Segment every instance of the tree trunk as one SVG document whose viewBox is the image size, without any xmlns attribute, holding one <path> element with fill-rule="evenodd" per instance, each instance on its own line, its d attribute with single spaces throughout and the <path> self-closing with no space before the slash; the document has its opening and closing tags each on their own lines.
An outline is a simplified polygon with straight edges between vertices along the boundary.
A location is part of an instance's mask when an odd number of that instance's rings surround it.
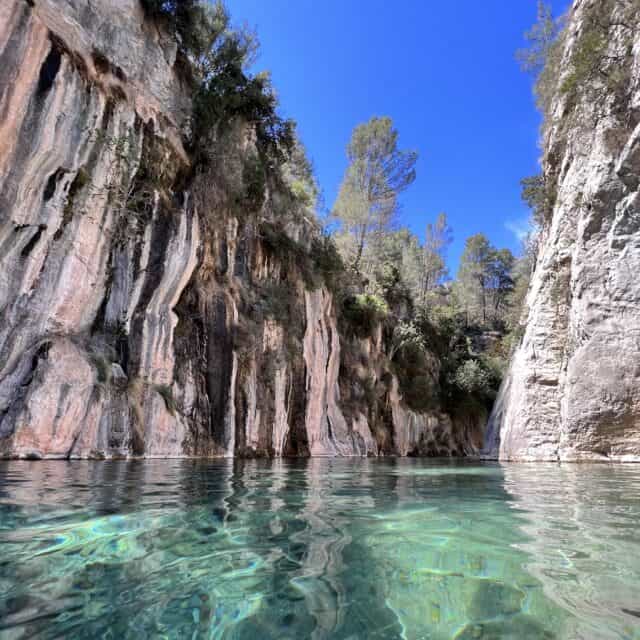
<svg viewBox="0 0 640 640">
<path fill-rule="evenodd" d="M 359 266 L 363 251 L 366 234 L 366 227 L 367 226 L 363 225 L 360 235 L 359 243 L 355 261 L 354 264 L 355 271 L 359 271 Z"/>
</svg>

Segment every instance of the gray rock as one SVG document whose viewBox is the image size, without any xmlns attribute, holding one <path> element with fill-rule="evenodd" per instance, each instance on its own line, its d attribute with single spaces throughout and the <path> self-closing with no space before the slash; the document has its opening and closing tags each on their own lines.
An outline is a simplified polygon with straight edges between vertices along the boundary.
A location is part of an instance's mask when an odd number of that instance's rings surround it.
<svg viewBox="0 0 640 640">
<path fill-rule="evenodd" d="M 629 101 L 622 113 L 613 106 L 613 96 L 601 89 L 603 108 L 596 119 L 593 106 L 587 99 L 572 111 L 565 110 L 565 95 L 559 91 L 551 110 L 555 117 L 545 141 L 544 171 L 548 175 L 557 174 L 557 198 L 550 223 L 543 231 L 536 267 L 527 298 L 528 312 L 526 332 L 514 356 L 487 428 L 484 456 L 509 460 L 601 460 L 640 461 L 640 247 L 640 125 L 634 125 L 640 105 L 640 34 L 637 23 L 632 39 L 634 57 L 629 69 Z M 590 2 L 575 2 L 567 32 L 576 34 Z M 624 48 L 632 35 L 620 28 L 613 31 L 610 45 L 613 50 Z M 565 68 L 577 40 L 572 38 L 565 53 Z"/>
</svg>

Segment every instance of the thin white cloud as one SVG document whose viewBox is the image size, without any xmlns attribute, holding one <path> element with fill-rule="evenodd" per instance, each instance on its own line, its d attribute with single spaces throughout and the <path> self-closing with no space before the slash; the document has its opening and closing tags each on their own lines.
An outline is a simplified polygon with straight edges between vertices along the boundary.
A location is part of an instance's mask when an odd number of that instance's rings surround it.
<svg viewBox="0 0 640 640">
<path fill-rule="evenodd" d="M 514 234 L 517 239 L 521 242 L 525 240 L 527 236 L 532 230 L 532 226 L 530 222 L 529 218 L 521 218 L 517 219 L 513 219 L 505 221 L 505 226 L 507 230 Z"/>
</svg>

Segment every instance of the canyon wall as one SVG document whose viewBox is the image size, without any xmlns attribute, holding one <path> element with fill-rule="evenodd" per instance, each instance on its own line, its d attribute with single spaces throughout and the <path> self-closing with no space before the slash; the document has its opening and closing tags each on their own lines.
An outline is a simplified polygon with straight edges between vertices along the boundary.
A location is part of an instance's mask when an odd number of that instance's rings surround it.
<svg viewBox="0 0 640 640">
<path fill-rule="evenodd" d="M 281 214 L 277 190 L 271 189 L 259 211 L 250 215 L 223 193 L 238 163 L 256 144 L 250 127 L 235 124 L 217 143 L 226 162 L 219 185 L 212 174 L 197 176 L 183 141 L 190 125 L 191 97 L 178 63 L 176 42 L 145 16 L 138 0 L 6 0 L 0 7 L 0 456 L 26 458 L 232 456 L 285 456 L 464 455 L 479 445 L 479 425 L 458 426 L 443 412 L 415 413 L 405 405 L 385 353 L 381 332 L 365 340 L 341 333 L 333 293 L 322 281 L 310 284 L 292 250 L 310 252 L 321 236 L 312 212 L 299 205 L 293 213 Z"/>
<path fill-rule="evenodd" d="M 487 430 L 484 455 L 507 460 L 640 460 L 640 174 L 640 27 L 636 2 L 577 0 L 570 11 L 562 42 L 559 76 L 545 124 L 543 170 L 548 191 L 553 200 L 551 214 L 540 235 L 540 247 L 527 301 L 526 328 L 493 411 Z M 607 31 L 587 33 L 590 24 Z M 598 9 L 604 16 L 592 17 Z"/>
</svg>

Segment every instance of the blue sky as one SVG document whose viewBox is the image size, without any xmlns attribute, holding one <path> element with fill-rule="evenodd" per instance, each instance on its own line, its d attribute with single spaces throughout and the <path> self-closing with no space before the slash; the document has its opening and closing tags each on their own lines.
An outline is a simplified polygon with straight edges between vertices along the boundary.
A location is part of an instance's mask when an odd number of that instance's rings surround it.
<svg viewBox="0 0 640 640">
<path fill-rule="evenodd" d="M 483 231 L 496 246 L 520 249 L 516 231 L 524 225 L 529 214 L 520 199 L 520 178 L 538 172 L 538 118 L 531 93 L 531 78 L 521 72 L 513 54 L 523 43 L 523 33 L 535 20 L 536 0 L 394 0 L 227 0 L 235 24 L 245 23 L 256 29 L 261 45 L 256 70 L 269 69 L 280 100 L 282 114 L 297 120 L 299 133 L 312 159 L 328 208 L 332 205 L 346 165 L 345 149 L 353 127 L 375 115 L 390 115 L 399 131 L 401 147 L 418 150 L 417 180 L 402 196 L 401 222 L 423 238 L 424 225 L 442 211 L 446 211 L 455 236 L 449 252 L 449 267 L 454 276 L 466 236 Z"/>
</svg>

